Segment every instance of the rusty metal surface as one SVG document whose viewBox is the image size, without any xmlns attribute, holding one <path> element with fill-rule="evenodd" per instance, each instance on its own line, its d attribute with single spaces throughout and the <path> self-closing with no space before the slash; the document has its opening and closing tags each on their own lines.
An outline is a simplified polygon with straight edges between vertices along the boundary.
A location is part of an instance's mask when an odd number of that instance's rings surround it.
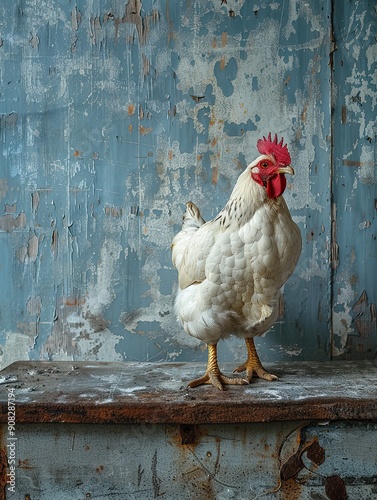
<svg viewBox="0 0 377 500">
<path fill-rule="evenodd" d="M 377 419 L 377 368 L 373 362 L 326 362 L 318 363 L 304 362 L 292 364 L 284 363 L 271 367 L 280 377 L 279 382 L 266 382 L 255 378 L 249 386 L 231 387 L 222 392 L 207 386 L 188 390 L 185 385 L 195 374 L 205 372 L 204 364 L 189 363 L 161 364 L 135 363 L 123 363 L 17 362 L 0 372 L 1 387 L 14 387 L 18 423 L 56 422 L 91 423 L 177 423 L 183 424 L 261 422 L 285 420 Z M 6 422 L 6 391 L 1 391 L 1 421 Z M 223 372 L 230 372 L 233 366 L 226 365 Z M 189 431 L 187 439 L 194 439 Z"/>
<path fill-rule="evenodd" d="M 220 425 L 194 425 L 194 439 L 182 443 L 182 425 L 147 425 L 22 424 L 18 426 L 16 493 L 7 493 L 6 500 L 28 499 L 33 500 L 82 500 L 86 499 L 147 500 L 158 498 L 177 500 L 182 498 L 204 500 L 258 500 L 262 498 L 268 500 L 368 500 L 376 497 L 377 491 L 375 451 L 377 447 L 377 423 L 337 422 L 290 422 Z"/>
</svg>

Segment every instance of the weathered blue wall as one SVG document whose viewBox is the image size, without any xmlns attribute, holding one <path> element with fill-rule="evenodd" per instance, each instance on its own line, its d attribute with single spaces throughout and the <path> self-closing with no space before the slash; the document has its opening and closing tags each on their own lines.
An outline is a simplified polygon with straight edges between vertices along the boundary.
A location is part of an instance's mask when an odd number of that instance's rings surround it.
<svg viewBox="0 0 377 500">
<path fill-rule="evenodd" d="M 333 156 L 334 210 L 333 214 L 336 225 L 334 240 L 339 247 L 334 264 L 333 301 L 334 354 L 350 359 L 376 358 L 377 344 L 376 312 L 377 290 L 377 225 L 376 221 L 377 207 L 377 172 L 376 167 L 377 151 L 376 147 L 377 131 L 376 113 L 377 109 L 377 6 L 375 2 L 353 2 L 349 0 L 336 3 L 334 14 L 335 43 L 333 64 L 334 86 L 334 145 Z"/>
<path fill-rule="evenodd" d="M 212 218 L 225 203 L 240 171 L 256 157 L 256 139 L 272 130 L 288 141 L 296 174 L 289 182 L 285 197 L 302 232 L 304 246 L 298 269 L 285 287 L 285 306 L 278 324 L 259 343 L 262 360 L 323 359 L 345 354 L 350 336 L 359 333 L 355 315 L 366 321 L 369 343 L 362 355 L 374 356 L 376 345 L 376 176 L 375 172 L 376 52 L 376 11 L 367 0 L 336 3 L 334 17 L 329 2 L 221 0 L 112 0 L 3 0 L 0 5 L 0 134 L 0 359 L 2 367 L 17 359 L 154 360 L 205 360 L 204 350 L 177 325 L 172 310 L 177 278 L 171 263 L 170 242 L 179 228 L 185 200 L 191 199 L 199 205 L 206 219 Z M 242 360 L 245 352 L 237 338 L 221 345 L 220 359 Z"/>
</svg>

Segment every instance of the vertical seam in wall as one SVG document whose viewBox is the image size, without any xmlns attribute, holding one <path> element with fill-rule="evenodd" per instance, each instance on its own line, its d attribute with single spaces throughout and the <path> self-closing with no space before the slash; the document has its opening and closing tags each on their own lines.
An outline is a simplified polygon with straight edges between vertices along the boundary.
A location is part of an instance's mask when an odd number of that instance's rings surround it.
<svg viewBox="0 0 377 500">
<path fill-rule="evenodd" d="M 330 0 L 330 52 L 329 56 L 330 78 L 330 204 L 331 210 L 330 214 L 331 220 L 330 243 L 330 258 L 331 262 L 330 273 L 330 359 L 333 360 L 334 342 L 334 327 L 333 323 L 334 299 L 335 294 L 334 289 L 335 276 L 337 265 L 338 256 L 336 236 L 336 203 L 334 194 L 335 176 L 334 142 L 335 118 L 335 103 L 334 72 L 334 53 L 336 49 L 336 40 L 334 30 L 334 18 L 335 0 Z"/>
</svg>

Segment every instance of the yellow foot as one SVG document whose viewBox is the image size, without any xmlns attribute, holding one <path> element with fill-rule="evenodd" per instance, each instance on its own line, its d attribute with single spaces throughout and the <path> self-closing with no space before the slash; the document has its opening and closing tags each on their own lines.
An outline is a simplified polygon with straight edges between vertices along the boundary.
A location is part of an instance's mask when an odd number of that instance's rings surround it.
<svg viewBox="0 0 377 500">
<path fill-rule="evenodd" d="M 224 390 L 224 385 L 244 385 L 250 383 L 246 380 L 241 378 L 233 378 L 227 377 L 220 372 L 221 371 L 215 370 L 217 371 L 207 371 L 204 376 L 201 377 L 192 381 L 188 384 L 188 388 L 193 388 L 205 384 L 211 384 L 215 387 L 220 390 Z"/>
<path fill-rule="evenodd" d="M 234 370 L 234 373 L 246 371 L 246 380 L 250 383 L 251 379 L 255 376 L 265 380 L 272 381 L 278 380 L 277 376 L 266 371 L 262 365 L 256 350 L 253 338 L 246 338 L 245 341 L 248 353 L 248 357 L 245 363 L 244 363 Z"/>
<path fill-rule="evenodd" d="M 251 363 L 248 359 L 247 361 L 235 369 L 233 373 L 237 373 L 241 372 L 246 371 L 246 375 L 245 379 L 249 383 L 254 376 L 262 379 L 270 381 L 274 381 L 279 380 L 277 376 L 266 371 L 260 362 L 258 363 Z"/>
</svg>

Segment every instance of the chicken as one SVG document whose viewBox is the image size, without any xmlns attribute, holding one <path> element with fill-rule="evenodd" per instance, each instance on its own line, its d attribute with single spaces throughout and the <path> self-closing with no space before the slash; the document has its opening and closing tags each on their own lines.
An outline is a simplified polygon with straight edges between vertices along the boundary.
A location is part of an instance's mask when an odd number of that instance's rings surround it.
<svg viewBox="0 0 377 500">
<path fill-rule="evenodd" d="M 254 343 L 254 337 L 262 334 L 272 327 L 277 318 L 280 290 L 294 270 L 300 256 L 302 244 L 300 231 L 292 219 L 285 201 L 282 195 L 286 187 L 286 174 L 294 174 L 288 149 L 276 136 L 272 139 L 270 134 L 257 142 L 257 148 L 260 155 L 241 173 L 226 205 L 212 221 L 205 222 L 195 204 L 191 202 L 186 203 L 182 229 L 174 238 L 172 244 L 172 261 L 178 272 L 179 288 L 175 302 L 175 312 L 185 331 L 190 335 L 206 343 L 208 348 L 208 362 L 205 374 L 189 383 L 188 388 L 210 383 L 221 391 L 226 384 L 237 385 L 249 383 L 253 376 L 268 380 L 277 380 L 276 376 L 267 372 L 261 364 Z M 245 378 L 227 377 L 219 369 L 217 358 L 217 342 L 231 335 L 246 339 L 247 359 L 235 372 L 246 372 Z"/>
</svg>

